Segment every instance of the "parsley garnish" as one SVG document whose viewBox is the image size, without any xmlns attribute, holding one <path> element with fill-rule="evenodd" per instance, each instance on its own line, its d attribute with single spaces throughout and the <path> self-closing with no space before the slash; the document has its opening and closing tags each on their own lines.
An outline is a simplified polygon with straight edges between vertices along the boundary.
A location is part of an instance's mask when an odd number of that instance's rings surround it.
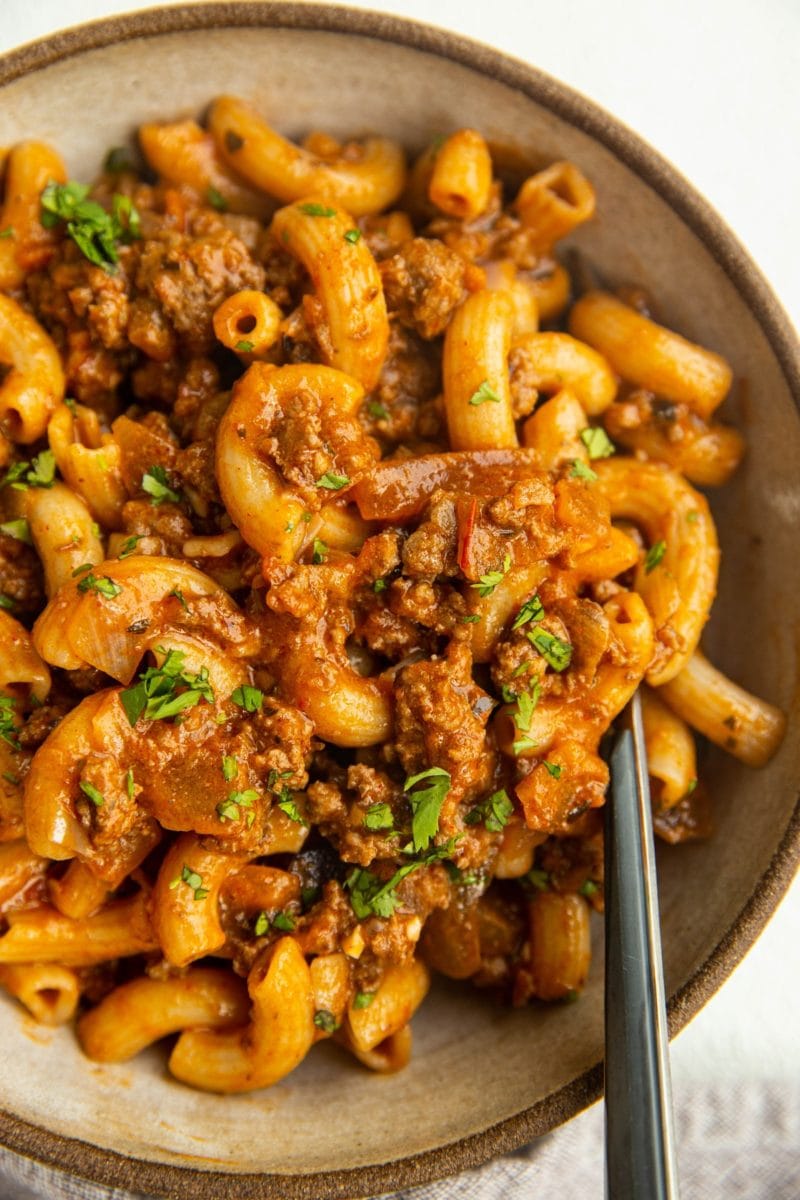
<svg viewBox="0 0 800 1200">
<path fill-rule="evenodd" d="M 7 239 L 15 237 L 15 231 L 13 226 L 9 226 L 0 231 L 0 239 Z"/>
<path fill-rule="evenodd" d="M 223 212 L 227 211 L 228 206 L 225 198 L 219 190 L 212 186 L 208 186 L 206 193 L 206 199 L 211 206 L 218 211 Z"/>
<path fill-rule="evenodd" d="M 512 749 L 515 756 L 518 756 L 523 753 L 536 749 L 539 744 L 535 740 L 526 736 L 516 740 L 512 744 Z"/>
<path fill-rule="evenodd" d="M 170 885 L 170 889 L 176 889 L 183 881 L 193 892 L 193 896 L 196 901 L 206 898 L 209 894 L 209 890 L 203 887 L 203 881 L 201 876 L 196 872 L 191 869 L 188 865 L 184 864 L 180 875 L 171 881 Z"/>
<path fill-rule="evenodd" d="M 84 594 L 91 591 L 105 598 L 110 599 L 120 595 L 123 588 L 108 576 L 96 577 L 90 569 L 88 574 L 84 575 L 77 584 L 77 590 Z"/>
<path fill-rule="evenodd" d="M 273 927 L 287 933 L 293 931 L 295 927 L 295 922 L 289 915 L 283 912 L 278 912 L 272 920 Z"/>
<path fill-rule="evenodd" d="M 393 825 L 393 814 L 391 808 L 387 802 L 381 802 L 370 805 L 363 818 L 363 825 L 367 828 L 374 831 L 391 829 Z"/>
<path fill-rule="evenodd" d="M 406 780 L 403 791 L 407 794 L 412 810 L 412 837 L 414 849 L 418 851 L 426 849 L 438 831 L 439 816 L 443 802 L 450 788 L 451 782 L 450 774 L 442 768 L 434 767 L 417 774 Z M 414 792 L 410 790 L 422 780 L 432 780 L 431 786 Z"/>
<path fill-rule="evenodd" d="M 570 476 L 583 479 L 588 482 L 592 482 L 596 481 L 598 477 L 596 473 L 580 459 L 573 460 Z"/>
<path fill-rule="evenodd" d="M 15 606 L 14 600 L 8 596 L 0 593 L 0 609 L 11 611 Z"/>
<path fill-rule="evenodd" d="M 104 797 L 95 786 L 89 783 L 80 780 L 79 785 L 80 790 L 84 793 L 95 806 L 99 808 L 104 805 Z"/>
<path fill-rule="evenodd" d="M 188 672 L 183 668 L 184 652 L 157 647 L 158 651 L 167 654 L 161 666 L 148 668 L 140 675 L 138 683 L 120 692 L 120 699 L 131 726 L 135 726 L 140 716 L 144 715 L 147 720 L 167 719 L 175 717 L 186 709 L 202 702 L 213 703 L 214 694 L 208 679 L 208 669 L 204 666 L 196 675 Z"/>
<path fill-rule="evenodd" d="M 56 466 L 55 457 L 52 451 L 48 449 L 35 456 L 32 462 L 23 461 L 12 464 L 0 481 L 0 488 L 8 484 L 15 490 L 25 490 L 29 487 L 51 488 L 54 482 Z"/>
<path fill-rule="evenodd" d="M 128 768 L 125 778 L 126 790 L 128 796 L 132 801 L 135 797 L 135 782 L 132 768 Z"/>
<path fill-rule="evenodd" d="M 356 228 L 351 228 L 344 233 L 344 239 L 351 244 L 355 244 L 361 239 L 361 231 Z"/>
<path fill-rule="evenodd" d="M 332 472 L 327 472 L 316 480 L 316 486 L 322 488 L 329 490 L 336 491 L 348 486 L 351 482 L 348 476 L 344 475 L 338 475 Z"/>
<path fill-rule="evenodd" d="M 107 271 L 114 268 L 118 261 L 118 244 L 122 241 L 129 241 L 140 236 L 140 218 L 129 197 L 115 194 L 112 199 L 112 212 L 108 212 L 96 201 L 88 200 L 89 186 L 72 182 L 62 185 L 51 181 L 41 194 L 41 223 L 46 228 L 52 228 L 60 221 L 65 221 L 67 233 L 89 261 Z"/>
<path fill-rule="evenodd" d="M 484 380 L 469 399 L 468 403 L 472 406 L 479 406 L 488 401 L 497 403 L 501 403 L 501 398 L 490 386 L 488 380 Z"/>
<path fill-rule="evenodd" d="M 666 552 L 666 542 L 663 540 L 659 540 L 650 547 L 647 553 L 644 561 L 645 573 L 650 574 L 662 561 Z"/>
<path fill-rule="evenodd" d="M 688 522 L 694 524 L 699 520 L 699 512 L 696 510 L 692 510 L 686 514 L 686 518 Z"/>
<path fill-rule="evenodd" d="M 117 559 L 123 560 L 136 552 L 138 542 L 143 535 L 131 535 L 123 542 Z"/>
<path fill-rule="evenodd" d="M 254 927 L 254 934 L 259 937 L 267 933 L 270 924 L 268 916 L 266 912 L 262 910 L 258 915 Z"/>
<path fill-rule="evenodd" d="M 241 808 L 251 809 L 255 800 L 259 799 L 259 793 L 253 788 L 240 791 L 231 791 L 226 799 L 217 805 L 216 810 L 221 821 L 229 820 L 233 821 L 241 818 Z M 248 828 L 252 825 L 256 815 L 252 811 L 247 813 L 246 821 Z"/>
<path fill-rule="evenodd" d="M 239 352 L 246 353 L 253 351 L 254 347 L 254 342 L 244 339 L 237 342 L 235 349 Z"/>
<path fill-rule="evenodd" d="M 373 401 L 368 404 L 367 408 L 368 414 L 376 420 L 388 420 L 390 416 L 389 410 L 382 404 L 378 402 Z"/>
<path fill-rule="evenodd" d="M 232 781 L 238 775 L 238 762 L 235 756 L 223 755 L 221 768 L 224 780 L 228 782 Z"/>
<path fill-rule="evenodd" d="M 562 767 L 554 763 L 544 760 L 543 764 L 550 776 L 556 779 L 559 779 L 562 773 Z"/>
<path fill-rule="evenodd" d="M 474 623 L 478 623 L 482 620 L 480 614 L 472 614 L 464 616 L 458 618 L 460 624 L 461 623 L 470 624 Z"/>
<path fill-rule="evenodd" d="M 548 890 L 550 881 L 549 873 L 539 868 L 532 868 L 521 878 L 521 882 L 529 884 L 538 890 L 543 891 Z"/>
<path fill-rule="evenodd" d="M 372 1004 L 376 993 L 372 992 L 357 992 L 353 1000 L 352 1005 L 353 1009 L 360 1010 L 367 1008 Z"/>
<path fill-rule="evenodd" d="M 320 538 L 314 538 L 312 551 L 312 563 L 317 564 L 325 563 L 329 548 Z"/>
<path fill-rule="evenodd" d="M 479 581 L 470 585 L 472 588 L 477 589 L 480 597 L 485 598 L 491 595 L 495 589 L 501 582 L 510 569 L 511 563 L 511 556 L 506 552 L 501 569 L 495 570 L 480 576 Z"/>
<path fill-rule="evenodd" d="M 477 824 L 482 820 L 487 831 L 500 832 L 507 824 L 513 812 L 513 805 L 505 789 L 501 789 L 490 796 L 470 811 L 465 818 L 465 823 L 469 825 Z"/>
<path fill-rule="evenodd" d="M 233 703 L 242 708 L 249 713 L 253 713 L 261 710 L 264 697 L 263 692 L 259 689 L 249 685 L 239 685 L 231 695 L 230 699 Z"/>
<path fill-rule="evenodd" d="M 308 825 L 287 788 L 281 791 L 281 797 L 278 802 L 277 807 L 287 815 L 292 820 L 299 824 Z"/>
<path fill-rule="evenodd" d="M 544 609 L 538 594 L 535 594 L 523 603 L 512 625 L 512 630 L 516 630 L 520 628 L 530 621 L 539 622 L 544 616 Z"/>
<path fill-rule="evenodd" d="M 350 892 L 351 904 L 357 918 L 361 920 L 373 915 L 385 918 L 391 917 L 399 901 L 396 888 L 405 877 L 420 867 L 422 863 L 417 861 L 407 863 L 400 867 L 387 882 L 383 882 L 371 872 L 364 868 L 355 868 L 346 879 L 346 885 Z"/>
<path fill-rule="evenodd" d="M 513 714 L 513 719 L 516 729 L 525 734 L 530 730 L 533 713 L 538 703 L 541 692 L 541 686 L 537 679 L 531 691 L 521 693 L 516 696 L 517 712 Z"/>
<path fill-rule="evenodd" d="M 388 584 L 385 578 L 377 578 L 372 585 L 372 589 L 375 594 L 378 594 L 387 589 Z"/>
<path fill-rule="evenodd" d="M 32 540 L 29 523 L 25 518 L 10 521 L 0 524 L 0 532 L 17 540 L 32 546 Z"/>
<path fill-rule="evenodd" d="M 334 1015 L 328 1010 L 321 1009 L 316 1011 L 313 1020 L 316 1027 L 321 1029 L 325 1034 L 332 1034 L 338 1027 L 338 1023 Z"/>
<path fill-rule="evenodd" d="M 180 501 L 181 497 L 179 493 L 170 487 L 166 470 L 160 465 L 153 465 L 144 473 L 141 483 L 141 489 L 151 497 L 151 504 L 156 505 L 169 501 L 176 503 Z"/>
<path fill-rule="evenodd" d="M 598 884 L 588 878 L 580 887 L 578 890 L 580 894 L 588 898 L 596 894 L 598 890 Z"/>
<path fill-rule="evenodd" d="M 16 786 L 20 784 L 20 778 L 11 771 L 5 771 L 2 773 L 2 777 L 4 780 L 12 785 Z"/>
<path fill-rule="evenodd" d="M 14 709 L 17 703 L 15 699 L 0 694 L 0 736 L 15 752 L 20 749 L 17 737 L 19 730 L 14 721 Z"/>
<path fill-rule="evenodd" d="M 297 205 L 298 209 L 307 216 L 329 218 L 336 216 L 336 211 L 334 208 L 313 202 L 307 202 Z"/>
<path fill-rule="evenodd" d="M 551 667 L 558 672 L 566 670 L 570 663 L 573 649 L 571 644 L 540 628 L 528 633 L 527 637 Z"/>
<path fill-rule="evenodd" d="M 580 434 L 580 438 L 587 450 L 590 460 L 594 460 L 612 456 L 615 452 L 615 447 L 602 427 L 597 426 L 584 428 Z"/>
</svg>

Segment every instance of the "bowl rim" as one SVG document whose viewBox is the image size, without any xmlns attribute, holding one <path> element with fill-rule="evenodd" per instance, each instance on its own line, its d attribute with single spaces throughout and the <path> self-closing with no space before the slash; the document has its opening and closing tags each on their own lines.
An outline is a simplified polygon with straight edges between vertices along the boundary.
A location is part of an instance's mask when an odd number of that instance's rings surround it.
<svg viewBox="0 0 800 1200">
<path fill-rule="evenodd" d="M 344 6 L 276 0 L 203 0 L 101 19 L 60 31 L 0 55 L 0 88 L 47 67 L 92 50 L 147 37 L 211 29 L 258 27 L 338 33 L 394 43 L 453 61 L 519 91 L 603 145 L 664 200 L 702 242 L 754 315 L 779 365 L 800 412 L 800 343 L 790 320 L 764 276 L 722 218 L 673 165 L 622 122 L 587 97 L 535 67 L 494 48 L 442 28 L 383 13 Z M 239 1200 L 320 1200 L 369 1195 L 420 1185 L 479 1165 L 548 1132 L 597 1100 L 603 1091 L 601 1061 L 569 1083 L 522 1112 L 445 1146 L 382 1164 L 308 1175 L 221 1172 L 136 1159 L 48 1131 L 0 1109 L 0 1142 L 9 1149 L 49 1167 L 91 1182 L 177 1200 L 213 1200 L 226 1185 L 235 1184 Z M 696 973 L 668 999 L 668 1019 L 670 1038 L 682 1029 L 717 990 L 752 946 L 790 885 L 800 860 L 800 791 L 794 811 L 769 864 L 737 917 Z"/>
</svg>

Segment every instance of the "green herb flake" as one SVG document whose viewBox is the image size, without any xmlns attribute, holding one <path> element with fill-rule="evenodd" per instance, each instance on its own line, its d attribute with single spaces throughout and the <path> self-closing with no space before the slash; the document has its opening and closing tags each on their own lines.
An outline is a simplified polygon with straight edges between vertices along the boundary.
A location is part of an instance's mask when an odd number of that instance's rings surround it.
<svg viewBox="0 0 800 1200">
<path fill-rule="evenodd" d="M 512 750 L 514 755 L 517 756 L 536 749 L 539 744 L 534 739 L 525 736 L 516 740 L 512 743 Z"/>
<path fill-rule="evenodd" d="M 439 816 L 443 802 L 449 791 L 451 783 L 450 774 L 442 768 L 434 767 L 407 778 L 403 790 L 407 795 L 412 811 L 412 837 L 414 849 L 418 851 L 426 849 L 438 831 Z M 432 781 L 428 787 L 413 791 L 414 786 L 426 780 Z"/>
<path fill-rule="evenodd" d="M 101 792 L 95 786 L 90 783 L 79 781 L 79 788 L 97 808 L 102 807 L 104 803 L 104 798 Z"/>
<path fill-rule="evenodd" d="M 606 458 L 612 456 L 616 449 L 606 432 L 600 425 L 583 429 L 580 433 L 580 437 L 588 453 L 590 460 Z"/>
<path fill-rule="evenodd" d="M 84 575 L 79 581 L 77 585 L 78 592 L 85 594 L 90 591 L 106 599 L 112 599 L 121 594 L 123 588 L 108 576 L 96 577 L 91 569 L 88 574 Z"/>
<path fill-rule="evenodd" d="M 235 347 L 236 351 L 243 353 L 249 353 L 253 351 L 254 347 L 254 342 L 244 339 L 237 342 Z"/>
<path fill-rule="evenodd" d="M 505 789 L 501 789 L 490 796 L 470 811 L 465 818 L 465 823 L 469 825 L 477 824 L 482 821 L 487 831 L 492 832 L 501 832 L 507 824 L 513 812 L 513 804 Z"/>
<path fill-rule="evenodd" d="M 23 518 L 13 520 L 0 524 L 0 532 L 14 539 L 29 545 L 33 544 L 28 521 Z"/>
<path fill-rule="evenodd" d="M 458 618 L 459 623 L 470 624 L 479 623 L 482 619 L 481 614 L 472 614 L 464 616 Z"/>
<path fill-rule="evenodd" d="M 230 700 L 236 705 L 249 713 L 261 712 L 264 696 L 263 692 L 259 689 L 250 685 L 239 685 L 231 695 Z"/>
<path fill-rule="evenodd" d="M 492 594 L 508 572 L 511 566 L 511 557 L 509 553 L 506 553 L 501 568 L 487 573 L 479 577 L 479 581 L 470 585 L 472 588 L 477 590 L 480 598 L 486 598 Z"/>
<path fill-rule="evenodd" d="M 540 686 L 537 681 L 533 690 L 520 693 L 516 698 L 517 711 L 513 715 L 514 726 L 522 733 L 529 732 L 534 711 L 540 697 Z"/>
<path fill-rule="evenodd" d="M 112 211 L 108 211 L 95 201 L 88 199 L 89 187 L 72 181 L 62 185 L 51 181 L 41 194 L 41 223 L 46 228 L 53 228 L 60 221 L 64 222 L 68 234 L 85 258 L 108 273 L 117 268 L 119 244 L 140 237 L 140 218 L 129 197 L 115 194 L 112 199 Z"/>
<path fill-rule="evenodd" d="M 163 466 L 157 464 L 150 467 L 144 474 L 141 481 L 141 489 L 150 496 L 151 505 L 158 505 L 166 501 L 177 503 L 181 500 L 180 493 L 169 486 L 169 481 L 166 470 Z"/>
<path fill-rule="evenodd" d="M 142 714 L 148 720 L 154 720 L 175 718 L 185 710 L 202 702 L 213 703 L 214 695 L 208 676 L 208 669 L 203 666 L 197 674 L 186 671 L 183 665 L 184 652 L 157 647 L 158 652 L 165 655 L 161 666 L 148 668 L 140 675 L 136 684 L 120 692 L 120 701 L 131 726 L 135 726 Z"/>
<path fill-rule="evenodd" d="M 570 472 L 571 477 L 583 479 L 588 482 L 592 482 L 596 481 L 598 477 L 596 473 L 580 459 L 573 460 Z"/>
<path fill-rule="evenodd" d="M 375 420 L 388 420 L 390 416 L 389 410 L 380 402 L 370 401 L 367 407 L 368 414 Z"/>
<path fill-rule="evenodd" d="M 361 231 L 356 228 L 351 228 L 344 233 L 344 240 L 351 244 L 355 244 L 359 242 L 361 238 Z"/>
<path fill-rule="evenodd" d="M 15 237 L 15 231 L 13 226 L 8 226 L 1 230 L 0 231 L 0 239 L 9 239 Z"/>
<path fill-rule="evenodd" d="M 0 488 L 9 484 L 14 490 L 26 490 L 30 487 L 51 488 L 55 480 L 56 464 L 55 457 L 52 451 L 48 449 L 42 451 L 29 462 L 25 461 L 12 464 L 0 481 Z"/>
<path fill-rule="evenodd" d="M 21 782 L 19 777 L 10 771 L 4 771 L 1 776 L 5 781 L 14 786 L 18 786 Z"/>
<path fill-rule="evenodd" d="M 588 878 L 580 887 L 578 890 L 580 894 L 588 898 L 594 895 L 599 891 L 598 884 Z"/>
<path fill-rule="evenodd" d="M 484 380 L 470 398 L 468 402 L 470 406 L 479 406 L 486 402 L 501 403 L 501 398 L 492 388 L 489 384 L 488 380 Z"/>
<path fill-rule="evenodd" d="M 338 1023 L 334 1015 L 328 1010 L 322 1009 L 316 1011 L 313 1019 L 314 1025 L 325 1033 L 331 1035 L 338 1027 Z"/>
<path fill-rule="evenodd" d="M 203 879 L 198 873 L 191 869 L 188 865 L 184 864 L 180 875 L 171 881 L 170 888 L 173 889 L 177 888 L 181 883 L 185 883 L 193 893 L 193 898 L 197 901 L 204 899 L 209 895 L 209 890 L 203 886 Z"/>
<path fill-rule="evenodd" d="M 375 594 L 379 594 L 388 588 L 388 584 L 385 578 L 379 578 L 374 581 L 372 585 L 372 589 Z"/>
<path fill-rule="evenodd" d="M 391 808 L 387 802 L 380 802 L 371 805 L 366 811 L 363 820 L 363 825 L 368 829 L 375 831 L 392 829 L 394 818 Z"/>
<path fill-rule="evenodd" d="M 131 535 L 123 542 L 118 555 L 118 560 L 122 560 L 136 553 L 138 543 L 141 539 L 142 535 Z"/>
<path fill-rule="evenodd" d="M 125 778 L 125 784 L 128 797 L 132 800 L 135 798 L 136 788 L 133 770 L 132 768 L 128 768 Z"/>
<path fill-rule="evenodd" d="M 20 728 L 14 722 L 16 699 L 0 694 L 0 737 L 15 751 L 19 751 L 20 747 L 17 736 Z"/>
<path fill-rule="evenodd" d="M 362 1010 L 369 1007 L 372 1003 L 375 997 L 376 992 L 357 992 L 354 997 L 352 1004 L 352 1008 L 356 1010 Z"/>
<path fill-rule="evenodd" d="M 697 510 L 690 510 L 686 515 L 686 519 L 690 524 L 694 524 L 698 522 L 700 515 Z"/>
<path fill-rule="evenodd" d="M 573 648 L 571 644 L 540 628 L 528 633 L 527 637 L 549 665 L 557 672 L 561 672 L 567 669 L 571 661 Z"/>
<path fill-rule="evenodd" d="M 351 482 L 349 477 L 345 475 L 339 475 L 332 472 L 327 472 L 316 480 L 316 486 L 325 489 L 333 491 L 338 491 L 348 486 Z"/>
<path fill-rule="evenodd" d="M 278 912 L 272 920 L 273 927 L 283 932 L 289 933 L 293 931 L 295 927 L 295 923 L 292 917 L 283 912 Z"/>
<path fill-rule="evenodd" d="M 304 818 L 291 794 L 288 789 L 284 789 L 281 793 L 281 798 L 278 802 L 277 807 L 294 822 L 303 825 L 309 824 Z"/>
<path fill-rule="evenodd" d="M 666 552 L 666 542 L 663 540 L 659 540 L 650 547 L 645 557 L 644 563 L 645 573 L 650 574 L 662 561 Z"/>
<path fill-rule="evenodd" d="M 306 202 L 297 205 L 299 211 L 308 216 L 318 218 L 331 218 L 336 216 L 336 209 L 328 206 L 313 202 Z"/>
<path fill-rule="evenodd" d="M 395 891 L 402 880 L 422 865 L 419 861 L 403 864 L 385 883 L 365 868 L 355 868 L 347 877 L 345 882 L 350 894 L 351 905 L 356 916 L 360 921 L 374 915 L 388 919 L 392 914 L 400 900 Z"/>
<path fill-rule="evenodd" d="M 538 594 L 534 594 L 523 603 L 512 625 L 512 631 L 520 628 L 531 621 L 537 622 L 541 621 L 544 616 L 544 609 Z"/>
<path fill-rule="evenodd" d="M 184 611 L 189 612 L 189 607 L 180 589 L 173 589 L 168 594 L 168 596 L 176 598 L 179 602 Z"/>
<path fill-rule="evenodd" d="M 685 794 L 687 797 L 692 795 L 698 784 L 698 780 L 695 776 L 689 783 Z"/>
<path fill-rule="evenodd" d="M 306 886 L 301 889 L 301 899 L 304 910 L 306 911 L 314 905 L 319 898 L 321 889 L 317 886 Z"/>
<path fill-rule="evenodd" d="M 312 552 L 312 563 L 317 564 L 321 564 L 325 562 L 328 554 L 329 548 L 320 538 L 315 537 L 313 541 Z"/>
<path fill-rule="evenodd" d="M 562 772 L 562 768 L 560 765 L 544 760 L 543 765 L 551 777 L 555 779 L 560 779 Z"/>
<path fill-rule="evenodd" d="M 257 916 L 254 927 L 254 932 L 257 937 L 263 936 L 269 931 L 270 922 L 267 913 L 262 910 Z"/>
<path fill-rule="evenodd" d="M 232 781 L 238 775 L 238 761 L 235 756 L 223 755 L 221 768 L 223 777 L 226 782 Z"/>
<path fill-rule="evenodd" d="M 550 881 L 550 876 L 548 872 L 539 868 L 531 868 L 522 878 L 521 882 L 529 884 L 537 890 L 541 891 L 545 891 L 549 889 Z"/>
<path fill-rule="evenodd" d="M 216 210 L 220 212 L 226 212 L 228 207 L 226 199 L 218 189 L 210 185 L 206 191 L 206 198 L 209 204 Z"/>
<path fill-rule="evenodd" d="M 0 592 L 0 609 L 7 611 L 12 611 L 15 606 L 14 600 L 10 597 Z"/>
</svg>

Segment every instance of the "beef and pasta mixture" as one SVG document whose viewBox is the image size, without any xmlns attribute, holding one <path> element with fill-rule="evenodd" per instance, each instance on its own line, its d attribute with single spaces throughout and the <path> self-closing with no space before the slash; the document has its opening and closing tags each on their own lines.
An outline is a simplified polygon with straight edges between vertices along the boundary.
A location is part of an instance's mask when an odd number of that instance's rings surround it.
<svg viewBox="0 0 800 1200">
<path fill-rule="evenodd" d="M 202 126 L 189 120 L 141 127 L 135 149 L 113 148 L 95 184 L 73 180 L 54 148 L 28 140 L 6 153 L 0 235 L 0 984 L 45 1023 L 71 1020 L 88 1057 L 118 1062 L 171 1033 L 170 1072 L 188 1085 L 223 1092 L 265 1087 L 291 1072 L 317 1040 L 332 1038 L 377 1071 L 402 1067 L 410 1054 L 409 1022 L 436 970 L 519 1004 L 577 999 L 589 971 L 591 910 L 603 910 L 604 735 L 636 689 L 641 688 L 657 832 L 673 843 L 708 832 L 708 799 L 690 726 L 752 766 L 765 762 L 781 740 L 783 716 L 724 677 L 698 649 L 716 587 L 719 547 L 703 487 L 724 484 L 743 456 L 743 438 L 714 416 L 732 383 L 727 362 L 662 325 L 653 300 L 632 286 L 613 292 L 570 274 L 555 245 L 595 211 L 595 192 L 576 164 L 553 162 L 521 180 L 503 176 L 480 133 L 467 128 L 438 138 L 408 167 L 401 147 L 381 137 L 343 143 L 315 132 L 300 147 L 285 140 L 242 100 L 219 97 Z"/>
</svg>

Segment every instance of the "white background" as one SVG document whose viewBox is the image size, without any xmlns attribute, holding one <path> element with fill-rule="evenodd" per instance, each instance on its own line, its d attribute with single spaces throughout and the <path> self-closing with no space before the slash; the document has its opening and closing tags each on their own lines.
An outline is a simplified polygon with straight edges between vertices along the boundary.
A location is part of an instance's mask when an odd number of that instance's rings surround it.
<svg viewBox="0 0 800 1200">
<path fill-rule="evenodd" d="M 764 271 L 797 326 L 800 322 L 800 0 L 547 0 L 378 0 L 353 7 L 377 9 L 432 22 L 494 45 L 545 70 L 589 96 L 621 118 L 670 159 L 720 211 Z M 800 973 L 800 884 L 796 884 L 746 961 L 673 1046 L 674 1088 L 696 1082 L 741 1082 L 752 1079 L 796 1081 L 800 1073 L 800 1023 L 796 1017 Z M 81 21 L 147 6 L 135 0 L 0 0 L 0 51 Z M 67 119 L 89 121 L 92 115 L 74 112 Z"/>
</svg>

